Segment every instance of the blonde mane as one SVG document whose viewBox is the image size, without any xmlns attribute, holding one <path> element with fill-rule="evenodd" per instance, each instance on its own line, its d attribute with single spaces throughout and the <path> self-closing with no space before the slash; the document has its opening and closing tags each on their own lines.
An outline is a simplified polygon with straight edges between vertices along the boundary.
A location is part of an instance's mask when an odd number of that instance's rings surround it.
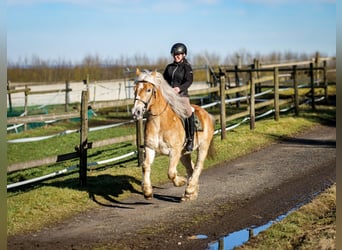
<svg viewBox="0 0 342 250">
<path fill-rule="evenodd" d="M 164 78 L 162 74 L 159 72 L 155 71 L 151 72 L 145 71 L 139 74 L 136 80 L 137 81 L 146 81 L 151 83 L 158 87 L 166 101 L 171 107 L 176 114 L 183 119 L 187 117 L 187 112 L 186 108 L 184 104 L 183 97 L 179 96 L 167 82 Z"/>
</svg>

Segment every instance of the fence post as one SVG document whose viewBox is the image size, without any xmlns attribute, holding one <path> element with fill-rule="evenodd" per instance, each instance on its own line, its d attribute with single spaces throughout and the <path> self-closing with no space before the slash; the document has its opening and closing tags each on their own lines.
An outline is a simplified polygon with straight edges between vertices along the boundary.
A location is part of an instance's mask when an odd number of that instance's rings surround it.
<svg viewBox="0 0 342 250">
<path fill-rule="evenodd" d="M 87 182 L 87 155 L 88 133 L 88 90 L 83 90 L 82 92 L 81 107 L 81 124 L 80 137 L 79 154 L 80 158 L 79 165 L 79 182 L 80 186 L 86 186 Z"/>
<path fill-rule="evenodd" d="M 279 119 L 279 71 L 278 67 L 275 67 L 274 70 L 274 105 L 275 111 L 274 118 L 277 122 Z"/>
<path fill-rule="evenodd" d="M 315 96 L 314 81 L 313 63 L 311 61 L 310 66 L 310 79 L 311 95 L 311 103 L 312 101 L 311 105 L 313 110 L 316 110 L 315 103 Z"/>
<path fill-rule="evenodd" d="M 136 121 L 136 141 L 138 153 L 138 166 L 141 167 L 144 160 L 144 128 L 143 119 L 141 119 Z"/>
<path fill-rule="evenodd" d="M 315 67 L 319 67 L 320 60 L 320 56 L 319 52 L 316 52 L 315 59 Z M 317 71 L 316 69 L 315 74 L 316 85 L 319 85 L 319 80 L 320 74 L 318 73 L 320 73 L 318 69 Z"/>
<path fill-rule="evenodd" d="M 24 116 L 27 116 L 28 112 L 28 97 L 30 89 L 29 89 L 27 85 L 25 85 L 25 90 L 24 94 L 25 94 L 24 111 Z M 25 123 L 24 126 L 24 131 L 28 130 L 27 129 L 27 123 Z"/>
<path fill-rule="evenodd" d="M 299 114 L 299 97 L 298 92 L 297 75 L 297 66 L 295 65 L 293 65 L 293 70 L 292 74 L 293 80 L 294 96 L 295 115 L 298 116 Z"/>
<path fill-rule="evenodd" d="M 326 59 L 323 63 L 323 67 L 324 79 L 323 78 L 324 82 L 324 86 L 325 100 L 327 104 L 329 102 L 328 98 L 329 100 L 328 90 L 327 69 L 327 63 Z"/>
<path fill-rule="evenodd" d="M 12 82 L 8 81 L 7 84 L 7 89 L 9 104 L 9 111 L 12 112 L 12 103 L 10 89 L 11 91 L 10 83 Z"/>
<path fill-rule="evenodd" d="M 239 87 L 240 85 L 240 81 L 238 72 L 239 68 L 239 65 L 235 65 L 235 81 L 236 87 Z M 236 103 L 236 107 L 238 108 L 240 107 L 240 103 L 239 99 Z M 237 99 L 238 98 L 240 97 L 240 93 L 238 91 L 236 94 Z"/>
<path fill-rule="evenodd" d="M 251 71 L 250 84 L 251 82 L 250 89 L 250 129 L 253 130 L 254 130 L 255 126 L 255 79 L 253 75 L 253 71 Z"/>
<path fill-rule="evenodd" d="M 254 70 L 256 70 L 255 74 L 253 75 L 258 79 L 260 78 L 260 74 L 259 70 L 260 68 L 260 64 L 258 59 L 254 59 Z M 261 91 L 261 83 L 259 83 L 261 82 L 257 83 L 255 87 L 256 89 L 256 93 L 260 93 Z"/>
<path fill-rule="evenodd" d="M 88 101 L 89 99 L 89 74 L 87 74 L 86 77 L 87 78 L 83 80 L 83 82 L 86 86 L 86 88 L 88 95 Z"/>
<path fill-rule="evenodd" d="M 65 91 L 65 112 L 68 112 L 68 108 L 70 100 L 69 95 L 70 85 L 69 80 L 66 80 Z"/>
<path fill-rule="evenodd" d="M 225 77 L 226 76 L 222 75 L 220 77 L 220 97 L 221 102 L 220 109 L 220 114 L 221 132 L 221 140 L 225 139 L 226 137 L 226 113 L 225 96 Z"/>
<path fill-rule="evenodd" d="M 206 63 L 206 73 L 207 83 L 211 83 L 210 86 L 210 87 L 214 87 L 211 85 L 213 85 L 210 78 L 210 72 L 209 67 Z"/>
</svg>

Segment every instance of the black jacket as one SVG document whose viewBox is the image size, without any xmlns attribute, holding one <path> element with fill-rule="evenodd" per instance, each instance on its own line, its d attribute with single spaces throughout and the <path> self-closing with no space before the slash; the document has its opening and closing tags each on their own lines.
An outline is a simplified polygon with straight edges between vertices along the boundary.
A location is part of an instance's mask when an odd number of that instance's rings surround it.
<svg viewBox="0 0 342 250">
<path fill-rule="evenodd" d="M 168 64 L 165 69 L 163 75 L 165 79 L 170 85 L 172 87 L 179 87 L 180 89 L 179 95 L 184 96 L 189 96 L 188 93 L 188 89 L 192 83 L 193 81 L 193 75 L 192 68 L 189 62 L 185 59 L 182 62 L 178 63 L 173 62 L 173 63 Z"/>
</svg>

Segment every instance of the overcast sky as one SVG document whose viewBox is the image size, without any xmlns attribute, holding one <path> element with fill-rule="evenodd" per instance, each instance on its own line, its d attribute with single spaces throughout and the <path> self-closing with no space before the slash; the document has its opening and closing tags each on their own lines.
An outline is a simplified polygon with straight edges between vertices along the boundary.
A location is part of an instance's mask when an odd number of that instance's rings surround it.
<svg viewBox="0 0 342 250">
<path fill-rule="evenodd" d="M 170 48 L 174 42 L 182 42 L 187 45 L 190 56 L 204 52 L 211 54 L 216 54 L 223 58 L 227 55 L 243 50 L 253 53 L 267 54 L 273 52 L 313 53 L 319 51 L 329 56 L 336 56 L 336 0 L 176 0 L 170 1 L 158 0 L 18 0 L 7 0 L 7 57 L 9 61 L 16 61 L 35 56 L 45 60 L 66 60 L 79 63 L 86 55 L 97 55 L 103 59 L 141 56 L 145 56 L 151 60 L 155 60 L 161 57 L 169 57 Z"/>
</svg>

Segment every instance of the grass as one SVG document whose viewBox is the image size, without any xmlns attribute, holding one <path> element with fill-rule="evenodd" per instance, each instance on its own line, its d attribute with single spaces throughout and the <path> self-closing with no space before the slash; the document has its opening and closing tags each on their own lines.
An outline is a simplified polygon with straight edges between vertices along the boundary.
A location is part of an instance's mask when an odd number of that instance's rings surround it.
<svg viewBox="0 0 342 250">
<path fill-rule="evenodd" d="M 101 204 L 112 205 L 127 197 L 132 193 L 140 193 L 141 170 L 137 166 L 136 157 L 129 159 L 89 168 L 87 188 L 83 188 L 78 185 L 78 171 L 36 184 L 8 191 L 7 204 L 8 213 L 7 222 L 8 236 L 21 232 L 37 230 L 47 225 L 69 217 L 86 210 L 94 208 Z M 215 136 L 214 141 L 217 152 L 216 158 L 205 161 L 205 168 L 213 167 L 218 163 L 228 161 L 276 142 L 284 137 L 303 131 L 322 123 L 335 123 L 335 116 L 336 108 L 331 106 L 317 106 L 317 111 L 311 111 L 310 107 L 304 108 L 299 117 L 294 117 L 291 112 L 282 115 L 279 121 L 274 121 L 272 117 L 256 120 L 256 129 L 250 130 L 247 123 L 227 132 L 227 139 L 222 141 L 219 136 Z M 24 149 L 13 149 L 10 144 L 8 156 L 11 162 L 19 161 L 32 157 L 40 158 L 43 150 L 36 150 L 42 148 L 50 154 L 62 153 L 66 144 L 72 146 L 78 143 L 77 135 L 64 138 L 62 144 L 60 141 L 48 140 L 42 146 L 41 142 L 31 146 L 24 143 L 20 144 Z M 98 159 L 106 159 L 116 154 L 131 150 L 135 146 L 130 144 L 119 144 L 91 150 L 88 162 Z M 154 185 L 168 182 L 166 168 L 168 157 L 156 157 L 152 170 L 151 178 Z M 21 171 L 8 175 L 9 182 L 13 182 L 58 169 L 66 166 L 65 163 L 60 165 L 47 166 L 31 170 Z M 120 129 L 106 130 L 92 135 L 93 139 L 108 138 L 108 134 L 114 135 L 116 134 L 129 133 L 130 127 Z M 36 134 L 49 132 L 46 130 L 42 132 L 33 131 L 28 133 Z M 180 167 L 179 172 L 184 175 L 184 168 Z M 16 152 L 22 152 L 19 157 Z M 9 135 L 9 139 L 16 135 Z M 66 164 L 72 165 L 74 161 Z M 114 151 L 121 150 L 119 153 Z"/>
<path fill-rule="evenodd" d="M 288 216 L 283 220 L 273 225 L 267 230 L 253 238 L 243 246 L 236 248 L 236 250 L 265 249 L 325 249 L 336 249 L 336 183 L 334 185 L 314 199 L 313 201 L 303 206 L 299 209 Z"/>
</svg>

